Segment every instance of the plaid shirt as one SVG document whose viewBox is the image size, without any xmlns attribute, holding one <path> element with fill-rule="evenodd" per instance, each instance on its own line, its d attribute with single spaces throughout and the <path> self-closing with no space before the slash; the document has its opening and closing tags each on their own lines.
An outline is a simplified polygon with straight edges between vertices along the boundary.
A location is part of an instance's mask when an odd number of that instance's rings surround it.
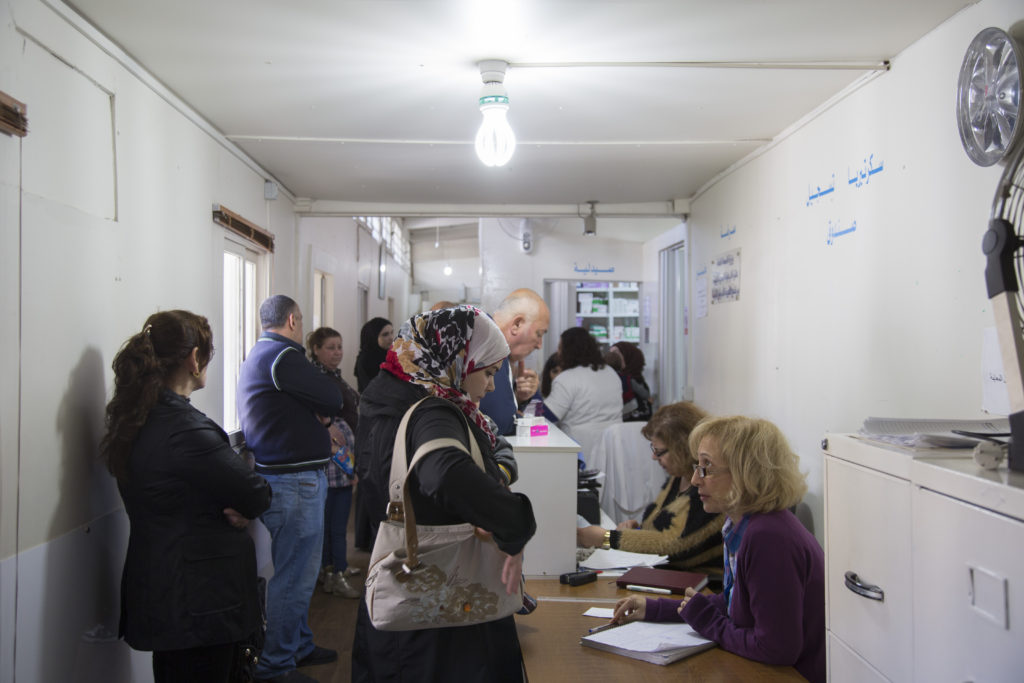
<svg viewBox="0 0 1024 683">
<path fill-rule="evenodd" d="M 354 434 L 346 422 L 339 418 L 334 418 L 333 423 L 344 435 L 344 443 L 339 444 L 326 469 L 326 474 L 329 487 L 334 488 L 352 486 L 353 482 L 351 477 L 345 473 L 337 463 L 335 459 L 344 461 L 347 456 L 354 462 L 355 455 L 354 446 Z"/>
</svg>

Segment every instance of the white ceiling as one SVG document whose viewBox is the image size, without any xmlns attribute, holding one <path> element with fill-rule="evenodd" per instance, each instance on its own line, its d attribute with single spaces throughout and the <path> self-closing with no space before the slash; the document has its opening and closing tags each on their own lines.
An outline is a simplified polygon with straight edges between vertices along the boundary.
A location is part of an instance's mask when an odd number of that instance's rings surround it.
<svg viewBox="0 0 1024 683">
<path fill-rule="evenodd" d="M 465 204 L 485 214 L 511 208 L 581 204 L 596 199 L 600 211 L 615 205 L 672 206 L 672 200 L 689 198 L 710 180 L 869 72 L 862 69 L 736 68 L 677 66 L 597 66 L 593 63 L 682 62 L 838 63 L 877 64 L 889 59 L 971 2 L 964 0 L 619 0 L 174 0 L 73 0 L 69 4 L 250 156 L 294 196 L 314 199 L 313 210 L 368 209 L 380 203 L 404 205 L 409 214 L 449 215 Z M 520 143 L 511 162 L 503 168 L 485 168 L 475 157 L 472 142 L 481 117 L 475 103 L 481 86 L 477 61 L 495 57 L 511 62 L 505 81 L 511 102 L 509 118 Z M 483 12 L 505 7 L 497 19 Z"/>
</svg>

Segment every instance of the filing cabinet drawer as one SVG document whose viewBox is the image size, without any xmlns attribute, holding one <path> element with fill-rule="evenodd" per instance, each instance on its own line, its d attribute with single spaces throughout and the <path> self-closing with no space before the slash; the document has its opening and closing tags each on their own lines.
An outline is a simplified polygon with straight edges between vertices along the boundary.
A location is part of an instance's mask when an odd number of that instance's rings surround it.
<svg viewBox="0 0 1024 683">
<path fill-rule="evenodd" d="M 825 460 L 825 516 L 827 615 L 829 631 L 891 681 L 912 681 L 913 650 L 911 565 L 911 486 L 909 481 L 826 455 Z M 880 595 L 869 589 L 855 592 L 858 583 L 847 579 L 852 572 L 861 584 L 879 588 Z"/>
</svg>

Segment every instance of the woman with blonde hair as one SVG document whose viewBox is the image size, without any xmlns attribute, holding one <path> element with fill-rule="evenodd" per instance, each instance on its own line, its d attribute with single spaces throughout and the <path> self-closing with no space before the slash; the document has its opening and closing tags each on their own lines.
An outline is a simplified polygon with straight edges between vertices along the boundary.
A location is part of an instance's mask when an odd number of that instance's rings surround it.
<svg viewBox="0 0 1024 683">
<path fill-rule="evenodd" d="M 674 568 L 706 573 L 717 579 L 722 578 L 722 527 L 725 519 L 723 514 L 705 511 L 695 487 L 690 485 L 688 477 L 696 460 L 689 446 L 689 436 L 698 423 L 708 415 L 693 402 L 680 402 L 660 407 L 640 431 L 650 442 L 651 457 L 665 470 L 668 478 L 654 502 L 647 506 L 641 521 L 629 520 L 620 523 L 615 530 L 606 530 L 597 525 L 577 529 L 578 546 L 599 546 L 633 552 L 666 555 Z"/>
<path fill-rule="evenodd" d="M 806 493 L 806 483 L 799 469 L 799 459 L 778 427 L 765 420 L 738 416 L 709 419 L 700 423 L 690 435 L 690 444 L 698 458 L 691 480 L 707 512 L 722 512 L 728 517 L 723 530 L 725 558 L 723 592 L 713 596 L 688 590 L 683 600 L 627 598 L 617 604 L 612 622 L 641 621 L 685 621 L 699 633 L 732 653 L 774 665 L 790 665 L 810 681 L 825 681 L 824 559 L 821 546 L 789 510 Z"/>
</svg>

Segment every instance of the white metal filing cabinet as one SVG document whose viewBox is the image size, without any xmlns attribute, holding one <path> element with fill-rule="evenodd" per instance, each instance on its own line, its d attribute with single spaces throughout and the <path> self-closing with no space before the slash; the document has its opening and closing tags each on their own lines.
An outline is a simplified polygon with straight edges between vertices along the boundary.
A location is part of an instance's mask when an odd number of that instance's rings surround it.
<svg viewBox="0 0 1024 683">
<path fill-rule="evenodd" d="M 828 434 L 825 443 L 825 530 L 827 629 L 829 679 L 835 683 L 874 681 L 1024 681 L 1024 474 L 981 470 L 966 451 L 914 450 L 888 446 L 850 435 Z"/>
</svg>

